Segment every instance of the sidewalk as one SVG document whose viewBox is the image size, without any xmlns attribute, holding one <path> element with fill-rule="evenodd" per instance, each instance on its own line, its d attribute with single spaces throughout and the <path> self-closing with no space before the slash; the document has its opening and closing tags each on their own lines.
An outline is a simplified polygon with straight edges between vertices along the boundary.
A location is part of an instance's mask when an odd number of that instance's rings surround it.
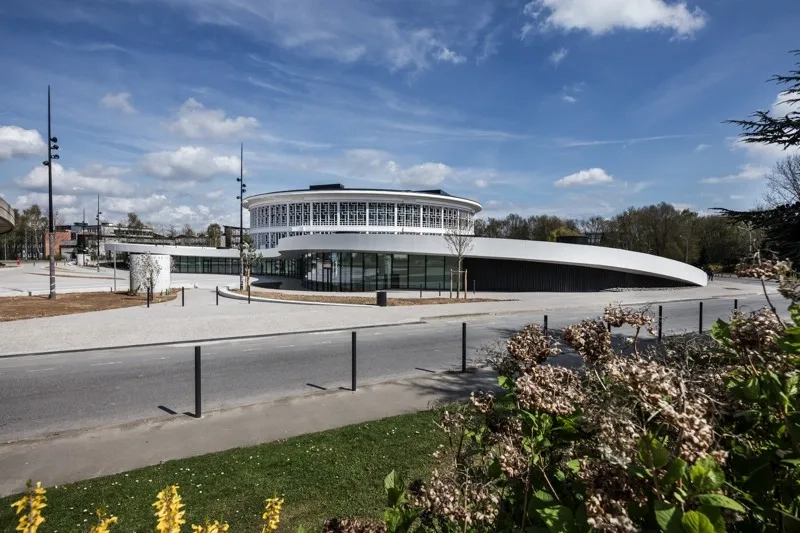
<svg viewBox="0 0 800 533">
<path fill-rule="evenodd" d="M 469 374 L 441 374 L 428 378 L 381 383 L 359 388 L 357 392 L 337 391 L 277 400 L 262 404 L 209 413 L 198 420 L 185 415 L 166 416 L 146 422 L 65 434 L 51 438 L 0 445 L 0 498 L 23 490 L 27 480 L 40 481 L 48 487 L 121 472 L 170 460 L 189 457 L 267 442 L 426 409 L 434 402 L 449 402 L 467 398 L 473 390 L 493 388 L 496 384 L 493 372 L 484 370 Z"/>
<path fill-rule="evenodd" d="M 569 308 L 584 308 L 597 315 L 610 302 L 620 302 L 624 305 L 640 305 L 648 303 L 719 298 L 733 299 L 762 293 L 761 285 L 741 280 L 717 280 L 705 287 L 669 290 L 585 293 L 477 293 L 478 297 L 517 298 L 512 301 L 431 305 L 387 307 L 334 307 L 279 303 L 248 302 L 220 297 L 218 306 L 213 288 L 186 290 L 186 306 L 181 308 L 181 298 L 162 304 L 104 311 L 0 323 L 0 356 L 15 354 L 91 349 L 157 343 L 169 343 L 237 337 L 265 335 L 412 323 L 435 318 L 530 313 Z"/>
</svg>

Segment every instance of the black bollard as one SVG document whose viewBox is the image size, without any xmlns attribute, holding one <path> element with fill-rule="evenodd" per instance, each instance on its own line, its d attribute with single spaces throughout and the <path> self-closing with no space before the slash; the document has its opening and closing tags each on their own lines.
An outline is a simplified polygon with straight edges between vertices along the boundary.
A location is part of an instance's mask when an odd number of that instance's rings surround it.
<svg viewBox="0 0 800 533">
<path fill-rule="evenodd" d="M 150 306 L 151 293 L 149 288 L 147 289 L 146 290 L 146 296 L 147 308 L 151 307 Z"/>
<path fill-rule="evenodd" d="M 195 350 L 195 418 L 201 418 L 202 414 L 201 399 L 202 395 L 201 372 L 201 347 L 196 345 Z"/>
<path fill-rule="evenodd" d="M 217 285 L 216 290 L 216 304 L 218 307 L 219 303 L 219 288 Z"/>
<path fill-rule="evenodd" d="M 699 302 L 699 333 L 702 333 L 703 329 L 703 301 Z"/>
<path fill-rule="evenodd" d="M 252 303 L 251 302 L 251 288 L 248 284 L 248 304 Z"/>
<path fill-rule="evenodd" d="M 351 385 L 351 390 L 356 392 L 357 384 L 357 332 L 353 330 L 352 335 L 352 343 L 351 362 L 352 366 L 351 377 L 352 382 Z"/>
<path fill-rule="evenodd" d="M 738 299 L 734 299 L 734 310 L 737 311 L 738 309 Z"/>
<path fill-rule="evenodd" d="M 661 305 L 659 305 L 658 312 L 658 342 L 660 343 L 662 340 L 662 327 L 663 313 L 663 309 Z"/>
<path fill-rule="evenodd" d="M 420 287 L 420 298 L 424 297 L 423 296 L 423 289 L 421 285 Z"/>
<path fill-rule="evenodd" d="M 477 294 L 476 293 L 476 280 L 473 280 L 473 295 Z"/>
<path fill-rule="evenodd" d="M 185 287 L 183 287 L 181 288 L 182 296 L 182 307 L 185 307 Z"/>
<path fill-rule="evenodd" d="M 439 297 L 441 297 L 441 283 L 439 283 Z"/>
<path fill-rule="evenodd" d="M 467 347 L 467 326 L 466 322 L 462 322 L 462 373 L 466 373 L 467 367 L 466 359 Z"/>
<path fill-rule="evenodd" d="M 544 325 L 543 330 L 544 328 L 544 334 L 547 334 L 548 328 L 548 315 L 544 315 Z"/>
</svg>

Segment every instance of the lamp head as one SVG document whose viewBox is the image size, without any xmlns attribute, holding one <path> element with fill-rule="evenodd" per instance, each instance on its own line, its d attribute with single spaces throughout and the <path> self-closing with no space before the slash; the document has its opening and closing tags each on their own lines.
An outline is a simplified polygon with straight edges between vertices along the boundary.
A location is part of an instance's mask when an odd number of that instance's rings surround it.
<svg viewBox="0 0 800 533">
<path fill-rule="evenodd" d="M 54 136 L 50 138 L 51 142 L 55 143 L 59 142 L 58 141 L 57 137 Z"/>
</svg>

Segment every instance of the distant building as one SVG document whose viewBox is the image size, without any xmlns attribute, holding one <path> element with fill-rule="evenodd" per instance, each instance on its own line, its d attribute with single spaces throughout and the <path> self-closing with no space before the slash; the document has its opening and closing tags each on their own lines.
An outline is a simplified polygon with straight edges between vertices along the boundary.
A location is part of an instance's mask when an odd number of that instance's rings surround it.
<svg viewBox="0 0 800 533">
<path fill-rule="evenodd" d="M 239 226 L 233 226 L 225 225 L 223 228 L 223 234 L 221 240 L 220 247 L 229 249 L 234 248 L 238 249 L 240 242 L 240 230 Z M 250 228 L 243 228 L 243 232 L 245 236 L 250 234 Z"/>
</svg>

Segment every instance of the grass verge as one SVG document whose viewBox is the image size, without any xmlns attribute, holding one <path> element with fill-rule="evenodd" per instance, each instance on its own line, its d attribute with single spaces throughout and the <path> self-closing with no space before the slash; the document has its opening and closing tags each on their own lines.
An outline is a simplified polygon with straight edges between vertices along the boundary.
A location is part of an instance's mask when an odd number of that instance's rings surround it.
<svg viewBox="0 0 800 533">
<path fill-rule="evenodd" d="M 424 476 L 435 460 L 430 455 L 446 437 L 435 426 L 438 416 L 436 411 L 425 411 L 261 445 L 170 462 L 125 473 L 49 489 L 47 493 L 46 521 L 40 529 L 40 533 L 80 531 L 85 533 L 95 521 L 95 508 L 104 507 L 120 520 L 112 530 L 131 532 L 153 532 L 155 525 L 152 504 L 158 491 L 168 484 L 179 483 L 187 512 L 185 530 L 205 519 L 224 519 L 230 523 L 232 533 L 261 531 L 259 526 L 265 498 L 278 494 L 286 499 L 279 531 L 295 531 L 299 525 L 318 531 L 325 519 L 337 516 L 379 517 L 385 502 L 382 479 L 394 468 L 407 479 Z M 11 504 L 17 497 L 0 499 L 0 530 L 11 531 L 16 525 Z"/>
<path fill-rule="evenodd" d="M 17 296 L 0 298 L 0 322 L 56 316 L 137 306 L 146 304 L 146 298 L 144 294 L 132 296 L 124 292 L 114 293 L 110 292 L 82 293 L 72 293 L 58 294 L 55 300 L 49 300 L 47 296 Z M 150 302 L 154 304 L 174 300 L 177 296 L 177 291 L 172 294 L 164 295 L 155 295 Z"/>
</svg>

